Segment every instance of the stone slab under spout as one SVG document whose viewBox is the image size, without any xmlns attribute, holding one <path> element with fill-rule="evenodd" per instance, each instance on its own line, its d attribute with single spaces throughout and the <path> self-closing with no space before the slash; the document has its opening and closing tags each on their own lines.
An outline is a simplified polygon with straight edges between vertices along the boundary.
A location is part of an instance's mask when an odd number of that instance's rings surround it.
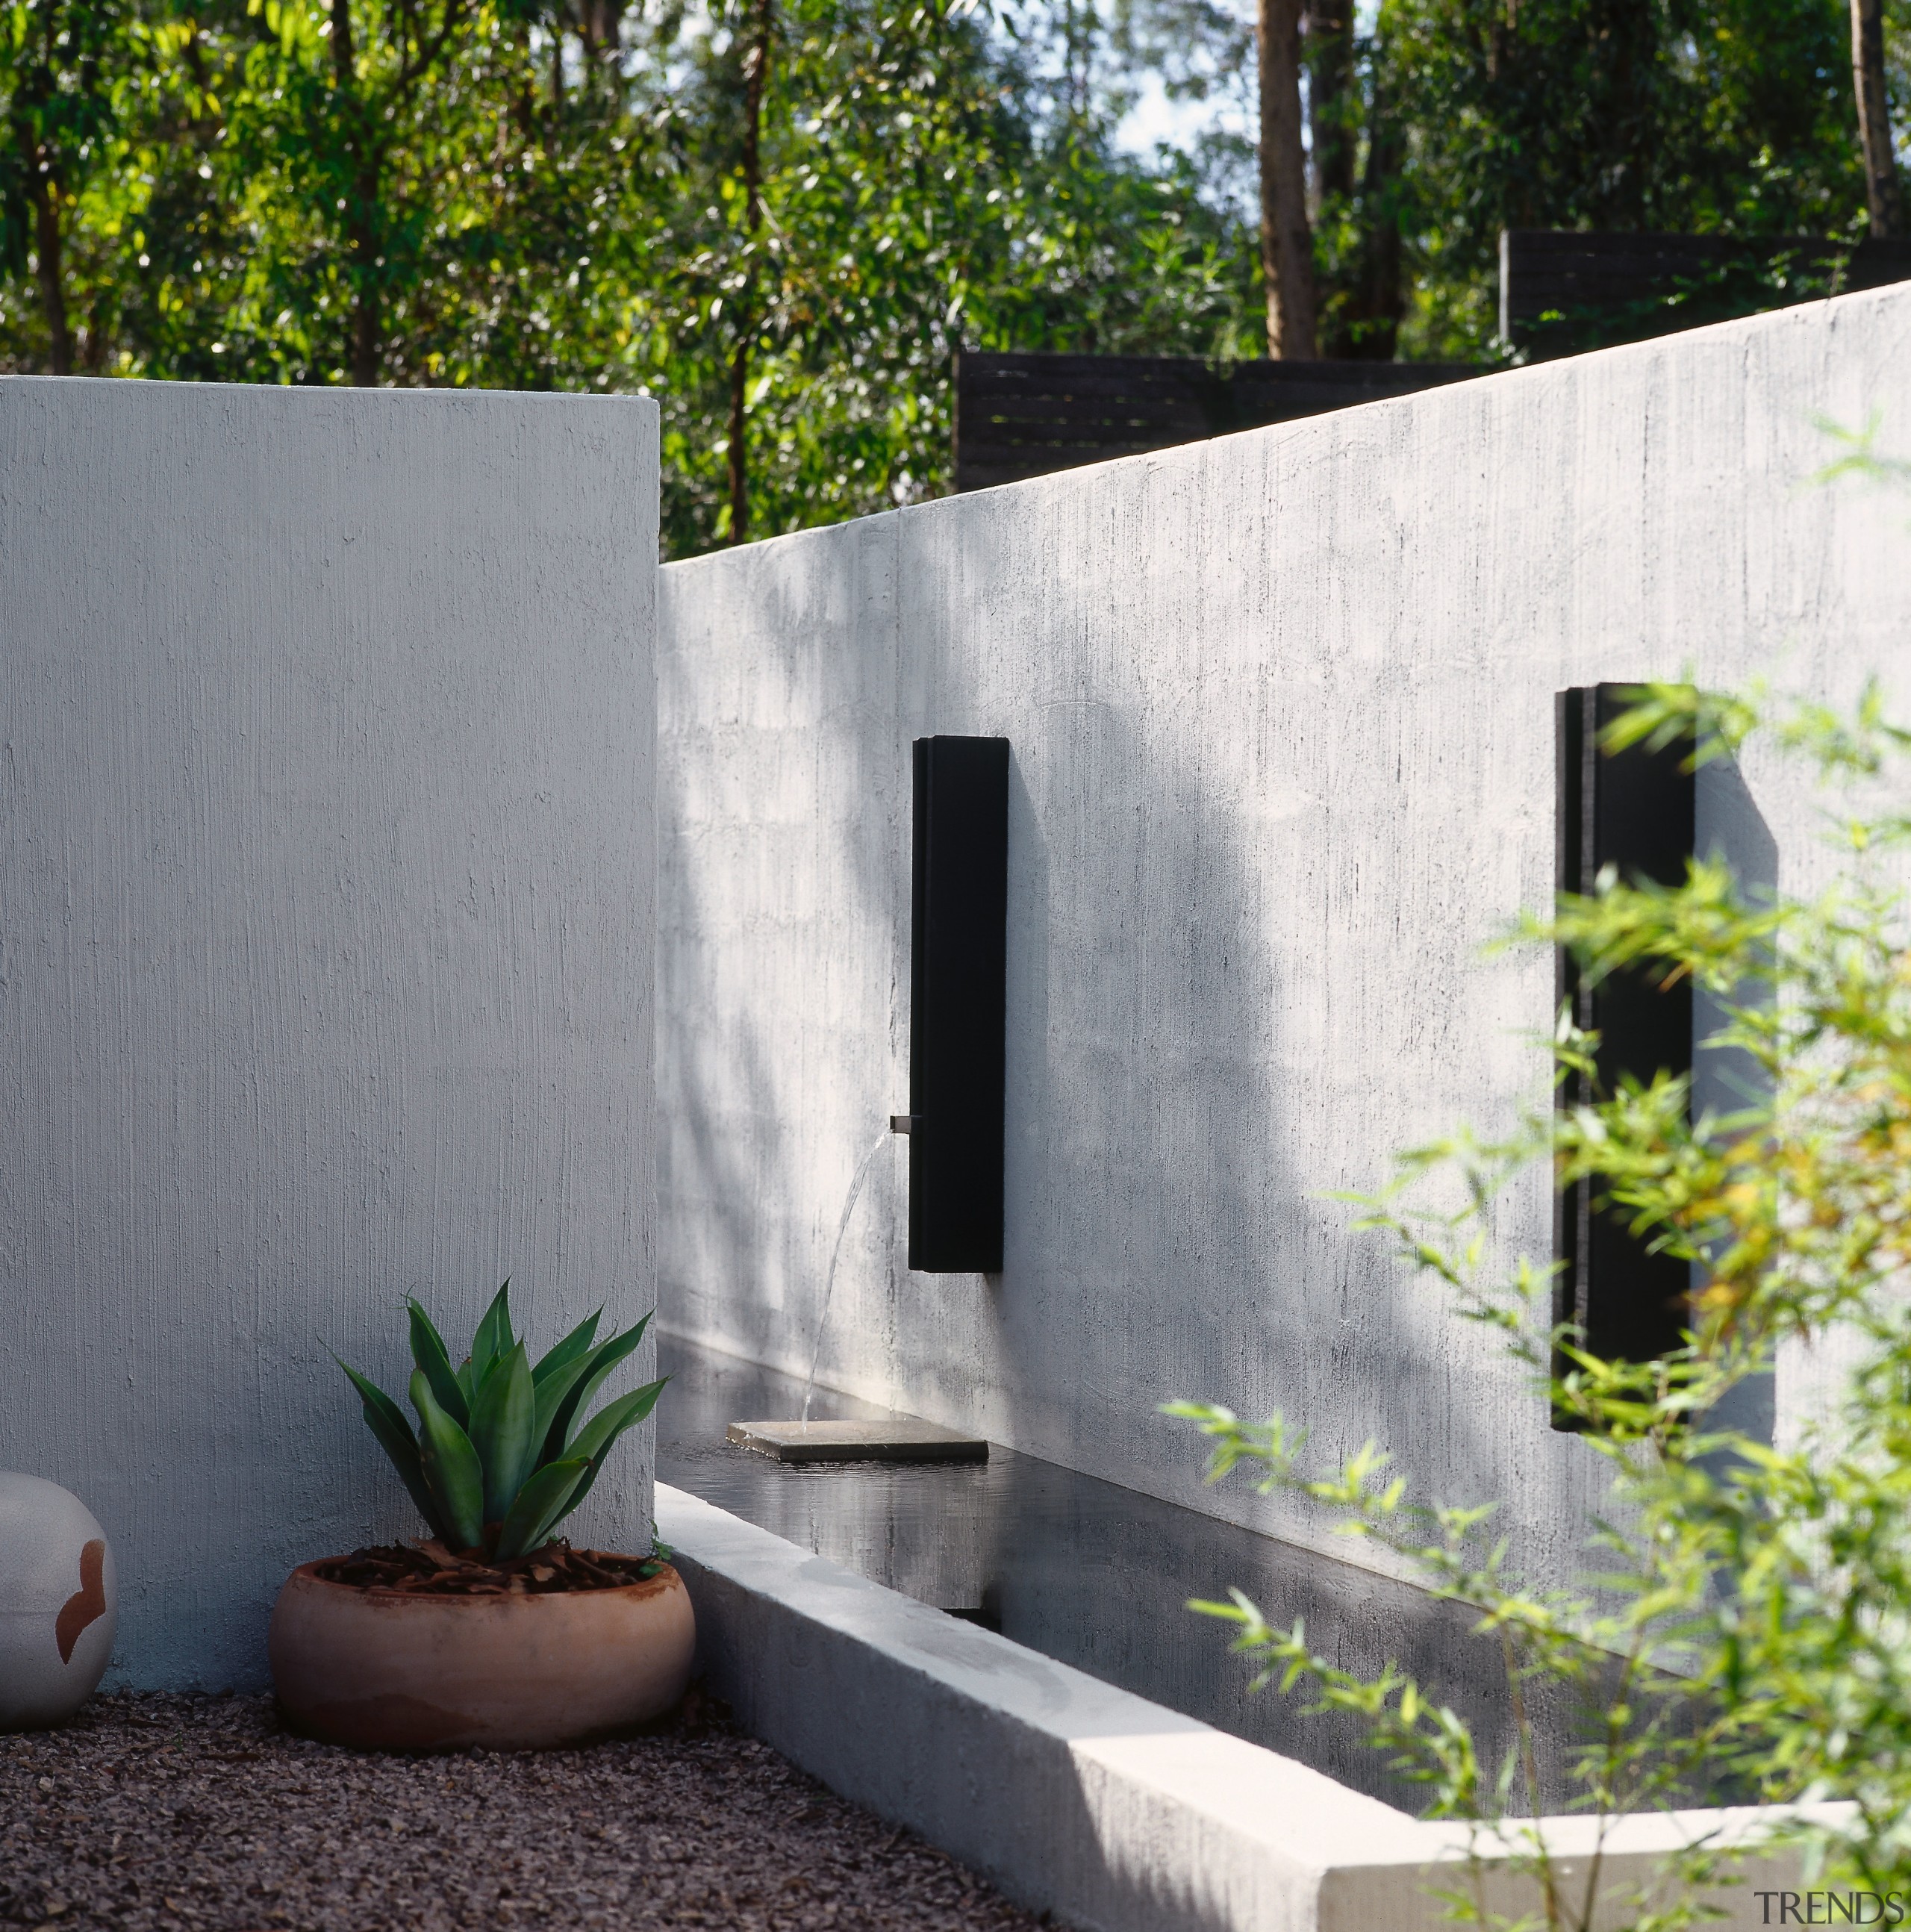
<svg viewBox="0 0 1911 1932">
<path fill-rule="evenodd" d="M 738 1421 L 730 1424 L 726 1432 L 728 1442 L 788 1463 L 867 1462 L 902 1463 L 985 1461 L 988 1455 L 987 1442 L 926 1422 L 910 1419 L 890 1420 Z"/>
</svg>

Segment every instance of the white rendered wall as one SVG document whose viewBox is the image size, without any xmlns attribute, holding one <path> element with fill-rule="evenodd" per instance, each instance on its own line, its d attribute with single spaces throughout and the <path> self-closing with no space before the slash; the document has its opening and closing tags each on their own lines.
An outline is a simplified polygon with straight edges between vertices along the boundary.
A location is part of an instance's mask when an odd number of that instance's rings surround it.
<svg viewBox="0 0 1911 1932">
<path fill-rule="evenodd" d="M 117 1676 L 142 1687 L 262 1684 L 266 1621 L 278 1583 L 295 1562 L 418 1531 L 328 1350 L 401 1392 L 407 1370 L 401 1302 L 415 1292 L 460 1340 L 507 1273 L 523 1316 L 549 1338 L 600 1303 L 628 1322 L 655 1299 L 652 1145 L 656 410 L 648 400 L 302 391 L 14 378 L 0 382 L 0 1463 L 64 1483 L 86 1499 L 114 1542 L 122 1594 Z M 603 1542 L 647 1536 L 651 1493 L 648 1438 L 629 1438 L 580 1526 Z"/>
<path fill-rule="evenodd" d="M 660 1264 L 664 1318 L 688 1336 L 802 1373 L 807 1367 L 829 1251 L 855 1163 L 907 1098 L 910 741 L 923 733 L 1000 734 L 1012 740 L 1006 1269 L 990 1279 L 908 1273 L 902 1143 L 881 1152 L 847 1240 L 821 1358 L 825 1383 L 1359 1560 L 1364 1552 L 1244 1484 L 1204 1492 L 1197 1442 L 1153 1406 L 1189 1394 L 1304 1420 L 1324 1458 L 1378 1439 L 1439 1498 L 1504 1498 L 1520 1556 L 1542 1578 L 1566 1571 L 1603 1468 L 1581 1442 L 1554 1434 L 1525 1377 L 1326 1196 L 1383 1180 L 1391 1152 L 1469 1120 L 1490 1130 L 1544 1087 L 1552 963 L 1532 951 L 1482 960 L 1482 942 L 1553 890 L 1553 693 L 1571 684 L 1680 673 L 1730 686 L 1759 673 L 1836 696 L 1877 668 L 1911 706 L 1911 501 L 1858 484 L 1800 488 L 1832 452 L 1815 418 L 1857 427 L 1881 412 L 1886 447 L 1911 453 L 1911 290 L 1838 301 L 953 500 L 666 568 L 659 579 Z M 1796 884 L 1816 864 L 1810 800 L 1761 753 L 1704 781 L 1700 836 Z M 1504 1221 L 1507 1248 L 1549 1250 L 1547 1189 L 1535 1173 Z"/>
</svg>

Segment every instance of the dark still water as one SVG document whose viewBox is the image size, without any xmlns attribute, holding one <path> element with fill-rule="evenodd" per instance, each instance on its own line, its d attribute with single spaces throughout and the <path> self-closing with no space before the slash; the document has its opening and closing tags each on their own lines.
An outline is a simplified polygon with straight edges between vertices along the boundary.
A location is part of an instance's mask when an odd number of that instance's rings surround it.
<svg viewBox="0 0 1911 1932">
<path fill-rule="evenodd" d="M 1353 1786 L 1414 1811 L 1423 1808 L 1424 1790 L 1390 1774 L 1351 1718 L 1301 1714 L 1301 1699 L 1250 1691 L 1248 1664 L 1228 1652 L 1229 1628 L 1186 1610 L 1190 1597 L 1222 1598 L 1238 1585 L 1277 1624 L 1304 1617 L 1312 1647 L 1341 1666 L 1370 1676 L 1394 1658 L 1473 1724 L 1485 1759 L 1496 1762 L 1507 1737 L 1497 1647 L 1470 1634 L 1471 1613 L 1362 1570 L 994 1444 L 986 1464 L 901 1467 L 854 1464 L 786 1466 L 724 1441 L 730 1421 L 796 1418 L 803 1398 L 800 1381 L 666 1336 L 658 1342 L 662 1370 L 674 1376 L 658 1409 L 658 1478 L 874 1581 L 946 1611 L 984 1623 L 1012 1640 L 1109 1683 L 1305 1762 Z M 891 1413 L 818 1388 L 813 1419 L 876 1419 Z"/>
</svg>

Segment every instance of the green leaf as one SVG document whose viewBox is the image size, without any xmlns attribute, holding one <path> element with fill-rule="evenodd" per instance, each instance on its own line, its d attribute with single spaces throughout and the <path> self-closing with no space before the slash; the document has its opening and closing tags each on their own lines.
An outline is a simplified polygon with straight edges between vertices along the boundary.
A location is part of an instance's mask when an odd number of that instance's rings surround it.
<svg viewBox="0 0 1911 1932">
<path fill-rule="evenodd" d="M 450 1546 L 456 1551 L 477 1548 L 482 1541 L 484 1520 L 482 1472 L 476 1451 L 463 1429 L 435 1400 L 428 1377 L 422 1368 L 414 1372 L 410 1384 L 411 1398 L 421 1417 L 420 1446 L 423 1474 L 441 1512 Z"/>
<path fill-rule="evenodd" d="M 611 1402 L 580 1431 L 571 1448 L 573 1454 L 597 1462 L 623 1432 L 650 1416 L 670 1377 L 665 1376 Z"/>
<path fill-rule="evenodd" d="M 536 1548 L 548 1538 L 550 1528 L 567 1510 L 572 1492 L 590 1467 L 586 1459 L 573 1458 L 544 1466 L 530 1478 L 518 1491 L 503 1520 L 497 1554 L 500 1560 L 507 1560 Z"/>
<path fill-rule="evenodd" d="M 591 1345 L 602 1312 L 601 1310 L 580 1324 L 538 1364 L 532 1372 L 537 1392 L 536 1433 L 541 1462 L 553 1460 L 562 1451 L 562 1443 L 551 1440 L 552 1424 L 561 1404 L 591 1367 Z"/>
<path fill-rule="evenodd" d="M 508 1298 L 508 1277 L 496 1293 L 477 1328 L 470 1352 L 472 1388 L 481 1390 L 494 1363 L 513 1346 Z"/>
<path fill-rule="evenodd" d="M 584 1372 L 556 1408 L 550 1421 L 539 1460 L 556 1460 L 568 1448 L 575 1420 L 613 1369 L 638 1347 L 651 1316 L 648 1313 L 629 1330 L 598 1346 L 586 1358 Z"/>
<path fill-rule="evenodd" d="M 532 1368 L 533 1379 L 541 1385 L 554 1373 L 588 1354 L 603 1312 L 601 1309 L 587 1318 L 549 1352 Z"/>
<path fill-rule="evenodd" d="M 484 1472 L 484 1521 L 501 1521 L 534 1465 L 532 1457 L 540 1439 L 535 1432 L 537 1403 L 535 1388 L 523 1343 L 514 1342 L 506 1354 L 494 1360 L 483 1381 L 472 1406 L 470 1436 Z"/>
<path fill-rule="evenodd" d="M 539 1461 L 555 1460 L 563 1453 L 565 1444 L 557 1438 L 553 1426 L 560 1410 L 567 1408 L 567 1402 L 592 1367 L 589 1357 L 585 1355 L 560 1368 L 536 1387 L 536 1439 L 540 1447 Z M 570 1404 L 567 1412 L 574 1414 L 575 1404 Z"/>
<path fill-rule="evenodd" d="M 437 1405 L 462 1429 L 469 1424 L 469 1405 L 466 1394 L 454 1374 L 443 1340 L 421 1304 L 415 1298 L 408 1300 L 411 1350 L 417 1370 L 426 1376 Z"/>
<path fill-rule="evenodd" d="M 568 1501 L 565 1514 L 577 1508 L 586 1497 L 601 1472 L 608 1452 L 623 1432 L 650 1414 L 669 1378 L 666 1376 L 615 1400 L 593 1418 L 579 1433 L 569 1453 L 590 1457 L 590 1471 Z"/>
<path fill-rule="evenodd" d="M 446 1532 L 436 1502 L 424 1478 L 417 1442 L 399 1406 L 378 1387 L 334 1354 L 362 1399 L 364 1419 L 393 1465 L 434 1534 L 442 1538 Z"/>
</svg>

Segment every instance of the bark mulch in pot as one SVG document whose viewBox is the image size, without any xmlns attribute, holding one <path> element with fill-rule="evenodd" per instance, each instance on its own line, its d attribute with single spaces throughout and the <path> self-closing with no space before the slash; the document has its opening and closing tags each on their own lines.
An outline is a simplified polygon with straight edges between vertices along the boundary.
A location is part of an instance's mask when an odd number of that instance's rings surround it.
<svg viewBox="0 0 1911 1932">
<path fill-rule="evenodd" d="M 453 1553 L 434 1539 L 414 1544 L 373 1546 L 315 1564 L 314 1571 L 322 1580 L 412 1594 L 451 1595 L 557 1593 L 625 1586 L 646 1580 L 663 1568 L 662 1559 L 574 1550 L 566 1542 L 551 1542 L 524 1556 L 493 1564 Z"/>
<path fill-rule="evenodd" d="M 94 1699 L 68 1727 L 0 1738 L 0 1925 L 139 1932 L 463 1932 L 472 1927 L 723 1928 L 884 1932 L 1024 1932 L 1040 1924 L 943 1853 L 830 1793 L 766 1748 L 715 1719 L 692 1716 L 656 1733 L 568 1752 L 382 1758 L 311 1743 L 280 1731 L 268 1698 L 121 1695 Z"/>
</svg>

